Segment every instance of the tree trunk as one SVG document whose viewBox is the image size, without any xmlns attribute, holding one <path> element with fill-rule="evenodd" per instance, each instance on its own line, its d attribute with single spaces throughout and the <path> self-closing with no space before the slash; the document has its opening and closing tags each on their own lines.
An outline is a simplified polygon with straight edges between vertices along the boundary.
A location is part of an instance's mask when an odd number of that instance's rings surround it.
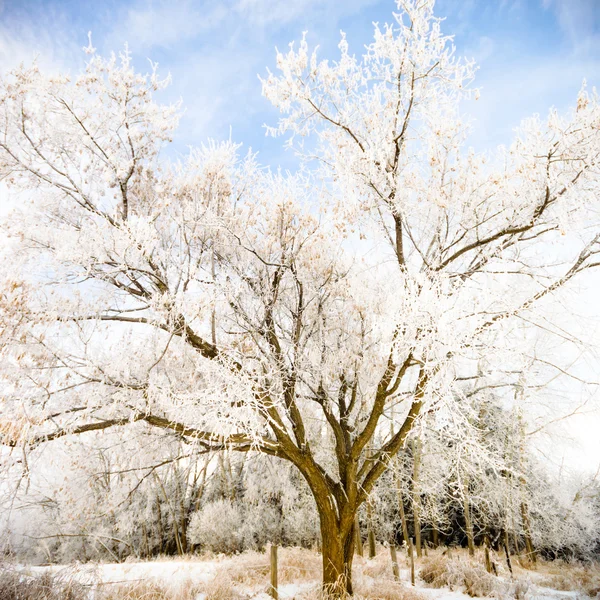
<svg viewBox="0 0 600 600">
<path fill-rule="evenodd" d="M 465 485 L 463 496 L 463 504 L 464 510 L 465 526 L 468 544 L 469 555 L 474 557 L 475 550 L 474 545 L 474 541 L 473 526 L 470 513 L 469 497 L 468 496 L 467 486 Z"/>
<path fill-rule="evenodd" d="M 347 535 L 343 536 L 336 516 L 330 511 L 324 512 L 320 511 L 320 525 L 322 542 L 323 580 L 324 596 L 337 597 L 353 594 L 352 581 L 352 565 L 356 540 L 354 523 Z"/>
<path fill-rule="evenodd" d="M 363 557 L 363 545 L 360 528 L 358 513 L 356 514 L 354 527 L 355 531 L 356 545 L 356 552 L 359 556 Z"/>
<path fill-rule="evenodd" d="M 413 518 L 415 538 L 416 555 L 420 558 L 422 556 L 421 539 L 420 506 L 419 478 L 420 456 L 420 442 L 418 439 L 414 441 L 413 448 L 413 493 L 412 497 L 413 503 Z"/>
<path fill-rule="evenodd" d="M 396 550 L 395 541 L 393 540 L 390 544 L 390 552 L 392 563 L 392 570 L 395 582 L 400 580 L 399 564 L 398 566 L 397 554 Z"/>
<path fill-rule="evenodd" d="M 404 541 L 407 546 L 407 552 L 410 547 L 409 543 L 410 541 L 406 517 L 404 507 L 404 500 L 403 496 L 400 476 L 397 473 L 396 480 L 396 489 L 398 502 L 398 506 L 399 512 L 401 519 L 402 530 L 403 536 Z"/>
<path fill-rule="evenodd" d="M 526 504 L 523 501 L 521 504 L 521 514 L 523 523 L 524 535 L 527 557 L 531 562 L 536 563 L 537 559 L 536 553 L 533 544 L 531 536 L 531 530 L 527 508 Z"/>
<path fill-rule="evenodd" d="M 511 576 L 513 575 L 512 565 L 510 560 L 509 545 L 509 539 L 508 532 L 505 528 L 503 535 L 503 543 L 505 554 L 507 565 L 510 572 Z"/>
<path fill-rule="evenodd" d="M 485 535 L 484 540 L 484 548 L 485 562 L 486 570 L 488 573 L 492 573 L 492 566 L 489 549 L 490 544 L 488 535 Z"/>
<path fill-rule="evenodd" d="M 373 521 L 374 521 L 373 511 L 374 513 L 373 504 L 370 497 L 367 500 L 366 506 L 367 510 L 367 534 L 369 553 L 369 558 L 372 559 L 376 557 L 376 540 Z M 371 448 L 368 453 L 368 457 L 371 458 L 372 454 Z"/>
<path fill-rule="evenodd" d="M 434 548 L 440 547 L 439 546 L 439 532 L 436 523 L 433 523 L 432 535 L 433 537 L 433 544 Z"/>
<path fill-rule="evenodd" d="M 371 559 L 376 558 L 376 541 L 374 529 L 372 523 L 372 514 L 370 520 L 369 518 L 368 535 L 369 557 Z"/>
</svg>

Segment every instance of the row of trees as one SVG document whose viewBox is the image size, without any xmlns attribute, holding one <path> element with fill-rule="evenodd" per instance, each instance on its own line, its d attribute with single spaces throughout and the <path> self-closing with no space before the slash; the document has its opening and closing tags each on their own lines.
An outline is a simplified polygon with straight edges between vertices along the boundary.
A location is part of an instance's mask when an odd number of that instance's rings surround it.
<svg viewBox="0 0 600 600">
<path fill-rule="evenodd" d="M 259 454 L 203 453 L 172 438 L 168 444 L 141 423 L 133 439 L 124 440 L 121 435 L 89 433 L 53 449 L 52 454 L 36 449 L 27 457 L 28 472 L 24 474 L 22 456 L 4 474 L 11 487 L 4 490 L 3 506 L 4 551 L 33 562 L 70 562 L 74 560 L 119 560 L 203 551 L 234 553 L 249 549 L 262 550 L 269 543 L 319 548 L 318 513 L 309 489 L 295 471 L 279 461 Z M 528 440 L 523 437 L 523 418 L 510 411 L 500 412 L 495 405 L 487 401 L 478 403 L 478 418 L 473 424 L 473 437 L 468 443 L 453 436 L 450 429 L 430 426 L 410 441 L 378 483 L 359 514 L 356 551 L 372 554 L 374 543 L 400 544 L 412 537 L 418 557 L 425 546 L 462 545 L 472 551 L 476 545 L 488 544 L 535 562 L 537 556 L 588 559 L 596 557 L 600 538 L 600 486 L 594 476 L 554 475 L 535 458 Z"/>
<path fill-rule="evenodd" d="M 67 444 L 73 435 L 123 430 L 124 439 L 140 440 L 149 429 L 158 439 L 157 452 L 171 458 L 169 447 L 195 447 L 203 452 L 259 453 L 289 462 L 306 484 L 317 508 L 326 588 L 351 592 L 357 514 L 411 446 L 416 487 L 413 506 L 425 511 L 421 497 L 433 483 L 423 475 L 433 447 L 454 449 L 449 486 L 471 514 L 473 532 L 481 493 L 478 480 L 460 470 L 466 457 L 487 456 L 487 440 L 477 435 L 478 423 L 495 418 L 496 409 L 471 402 L 477 395 L 464 382 L 477 382 L 478 388 L 512 389 L 532 360 L 568 372 L 569 337 L 558 331 L 563 289 L 598 266 L 600 227 L 597 211 L 600 105 L 595 94 L 581 90 L 575 108 L 565 117 L 555 113 L 523 122 L 512 145 L 491 157 L 465 148 L 468 126 L 459 109 L 475 93 L 470 87 L 476 67 L 457 56 L 433 13 L 433 0 L 407 0 L 398 4 L 391 26 L 375 27 L 374 40 L 360 57 L 351 54 L 344 36 L 337 62 L 320 61 L 304 41 L 277 57 L 277 72 L 263 78 L 263 93 L 283 113 L 279 125 L 268 132 L 288 135 L 303 167 L 295 174 L 273 173 L 232 143 L 202 145 L 176 164 L 163 159 L 160 151 L 177 130 L 178 107 L 160 105 L 152 98 L 168 83 L 136 72 L 128 53 L 104 59 L 88 46 L 91 56 L 85 72 L 75 78 L 42 74 L 35 65 L 14 70 L 0 81 L 0 176 L 22 206 L 7 219 L 8 259 L 0 264 L 0 351 L 2 376 L 2 441 L 9 461 L 26 448 L 58 455 L 55 444 Z M 529 484 L 524 466 L 516 464 L 520 434 L 513 431 L 506 457 L 481 458 L 479 473 L 496 472 L 495 486 L 516 491 Z M 186 508 L 146 503 L 147 530 L 167 515 L 178 524 L 175 546 L 187 548 Z M 564 341 L 560 356 L 532 353 L 532 329 L 550 329 Z M 480 514 L 499 514 L 503 524 L 515 519 L 514 506 L 525 506 L 519 527 L 528 529 L 528 506 L 513 503 L 512 510 L 493 503 Z M 153 488 L 166 498 L 171 494 L 160 477 Z M 501 408 L 505 394 L 489 401 Z"/>
</svg>

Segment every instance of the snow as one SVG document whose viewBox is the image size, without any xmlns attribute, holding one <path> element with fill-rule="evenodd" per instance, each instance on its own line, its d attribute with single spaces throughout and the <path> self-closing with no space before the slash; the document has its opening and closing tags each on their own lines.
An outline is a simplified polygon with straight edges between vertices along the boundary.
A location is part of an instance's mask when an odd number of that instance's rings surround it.
<svg viewBox="0 0 600 600">
<path fill-rule="evenodd" d="M 532 585 L 523 597 L 526 600 L 564 600 L 568 599 L 579 600 L 584 597 L 578 592 L 561 591 Z M 413 589 L 430 600 L 473 600 L 473 598 L 464 592 L 456 591 L 452 591 L 447 588 L 435 589 L 416 585 Z"/>
<path fill-rule="evenodd" d="M 33 575 L 49 572 L 90 585 L 92 589 L 98 584 L 113 584 L 153 580 L 167 587 L 176 588 L 188 583 L 197 584 L 210 583 L 229 561 L 223 557 L 212 560 L 170 560 L 98 564 L 94 563 L 50 566 L 24 566 L 18 567 L 25 573 Z M 527 591 L 522 597 L 526 600 L 579 600 L 587 597 L 576 591 L 561 591 L 536 585 L 529 581 Z M 461 591 L 425 587 L 420 581 L 417 585 L 411 588 L 429 600 L 471 600 L 472 597 Z M 293 599 L 315 587 L 316 581 L 284 583 L 278 586 L 279 597 L 283 599 Z M 244 595 L 251 600 L 272 600 L 262 587 L 260 591 L 253 589 L 244 589 Z M 401 570 L 401 579 L 403 584 L 409 587 L 408 579 L 409 571 Z M 206 600 L 207 593 L 199 593 L 195 600 Z"/>
<path fill-rule="evenodd" d="M 167 583 L 175 585 L 190 582 L 194 584 L 205 583 L 215 578 L 220 561 L 174 561 L 166 560 L 160 561 L 113 563 L 99 564 L 95 563 L 60 566 L 24 567 L 23 572 L 34 574 L 48 572 L 66 577 L 70 577 L 82 583 L 120 583 L 135 582 L 153 579 L 162 583 Z"/>
</svg>

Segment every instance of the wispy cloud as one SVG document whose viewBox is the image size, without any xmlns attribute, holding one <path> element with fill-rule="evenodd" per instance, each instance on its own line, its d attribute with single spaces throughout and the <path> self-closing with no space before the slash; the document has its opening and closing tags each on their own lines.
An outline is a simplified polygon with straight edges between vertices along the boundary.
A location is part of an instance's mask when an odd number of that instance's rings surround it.
<svg viewBox="0 0 600 600">
<path fill-rule="evenodd" d="M 172 2 L 163 0 L 158 2 L 149 3 L 140 1 L 121 9 L 121 16 L 117 20 L 117 24 L 109 33 L 105 41 L 105 45 L 120 46 L 126 41 L 140 52 L 146 51 L 155 47 L 171 47 L 177 44 L 181 44 L 215 31 L 228 16 L 227 2 L 194 2 L 190 0 L 184 0 L 174 7 Z"/>
<path fill-rule="evenodd" d="M 542 0 L 544 8 L 552 10 L 555 14 L 558 24 L 573 46 L 575 50 L 585 50 L 594 47 L 600 47 L 600 3 L 596 0 Z"/>
<path fill-rule="evenodd" d="M 35 58 L 42 67 L 55 71 L 73 68 L 77 64 L 82 44 L 83 40 L 78 40 L 74 38 L 65 19 L 41 10 L 36 20 L 32 19 L 26 22 L 6 14 L 6 6 L 0 1 L 0 72 L 4 72 L 15 67 L 22 62 L 29 63 Z"/>
</svg>

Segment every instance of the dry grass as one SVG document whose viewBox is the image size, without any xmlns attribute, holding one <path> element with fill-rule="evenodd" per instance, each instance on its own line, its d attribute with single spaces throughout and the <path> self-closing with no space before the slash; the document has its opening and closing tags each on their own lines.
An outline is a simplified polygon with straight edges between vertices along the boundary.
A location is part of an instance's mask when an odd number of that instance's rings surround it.
<svg viewBox="0 0 600 600">
<path fill-rule="evenodd" d="M 392 564 L 389 549 L 381 547 L 378 552 L 375 558 L 371 559 L 367 558 L 355 557 L 353 570 L 356 575 L 374 579 L 392 579 Z M 404 565 L 405 560 L 403 551 L 398 550 L 398 561 L 400 568 L 405 568 Z"/>
<path fill-rule="evenodd" d="M 464 591 L 472 597 L 497 597 L 523 600 L 531 595 L 531 582 L 541 586 L 595 596 L 600 590 L 600 565 L 585 566 L 557 561 L 552 562 L 538 561 L 534 571 L 525 571 L 519 567 L 515 568 L 515 578 L 497 577 L 487 573 L 483 565 L 483 556 L 469 557 L 465 551 L 453 550 L 450 558 L 438 550 L 430 552 L 429 557 L 420 559 L 416 565 L 419 578 L 431 587 Z M 146 580 L 137 582 L 105 584 L 96 587 L 93 600 L 197 600 L 200 593 L 205 600 L 240 600 L 268 591 L 270 570 L 268 553 L 249 552 L 230 558 L 219 557 L 216 576 L 208 582 Z M 35 575 L 0 564 L 0 600 L 89 600 L 90 584 L 99 580 L 99 573 L 90 573 L 72 568 Z M 400 582 L 394 581 L 389 551 L 381 547 L 375 559 L 355 558 L 353 572 L 355 594 L 353 600 L 423 600 L 425 596 L 414 590 L 406 581 Z M 279 584 L 300 584 L 294 600 L 325 600 L 320 584 L 322 567 L 320 555 L 312 551 L 298 548 L 279 548 Z M 406 579 L 407 559 L 402 551 L 397 555 Z M 507 576 L 508 572 L 498 563 L 501 574 Z"/>
<path fill-rule="evenodd" d="M 488 573 L 482 564 L 459 555 L 455 555 L 451 558 L 438 554 L 434 554 L 423 560 L 419 572 L 420 578 L 429 585 L 436 588 L 448 587 L 452 590 L 464 589 L 467 594 L 473 597 L 484 597 L 498 594 L 502 586 L 497 577 Z"/>
<path fill-rule="evenodd" d="M 563 591 L 571 591 L 582 592 L 593 598 L 600 593 L 600 565 L 596 564 L 592 565 L 577 565 L 556 561 L 553 563 L 542 563 L 540 569 L 546 573 L 543 578 L 538 581 L 539 585 L 552 588 Z"/>
<path fill-rule="evenodd" d="M 175 585 L 166 585 L 153 580 L 115 584 L 108 584 L 97 586 L 93 595 L 94 600 L 196 600 L 199 594 L 204 594 L 206 600 L 241 600 L 242 596 L 236 591 L 230 579 L 224 574 L 219 574 L 208 583 L 196 585 L 189 581 L 179 583 Z M 82 585 L 68 578 L 46 573 L 41 575 L 31 576 L 12 570 L 3 569 L 0 573 L 0 600 L 90 600 L 90 587 Z"/>
<path fill-rule="evenodd" d="M 240 584 L 246 587 L 253 588 L 264 585 L 268 582 L 270 570 L 269 558 L 265 554 L 261 554 L 254 552 L 248 552 L 223 562 L 218 574 L 228 578 L 233 583 Z"/>
<path fill-rule="evenodd" d="M 197 591 L 206 594 L 206 600 L 239 600 L 242 596 L 236 589 L 231 580 L 225 573 L 218 573 L 214 579 L 209 582 L 202 585 Z"/>
<path fill-rule="evenodd" d="M 2 568 L 0 572 L 0 600 L 88 600 L 88 590 L 83 586 L 75 582 L 50 573 L 34 576 L 30 576 L 11 569 Z"/>
<path fill-rule="evenodd" d="M 280 548 L 278 559 L 278 579 L 281 584 L 314 581 L 319 581 L 322 573 L 322 561 L 321 556 L 312 551 L 300 548 Z M 254 588 L 268 585 L 270 573 L 270 560 L 268 555 L 254 552 L 248 552 L 224 562 L 220 572 L 229 577 L 231 581 L 247 587 Z"/>
<path fill-rule="evenodd" d="M 425 600 L 425 596 L 404 584 L 387 580 L 389 581 L 373 581 L 367 584 L 360 582 L 356 585 L 356 589 L 354 599 L 357 600 Z"/>
<path fill-rule="evenodd" d="M 321 580 L 322 575 L 322 560 L 321 556 L 311 550 L 299 548 L 282 548 L 279 553 L 279 560 L 278 571 L 279 581 L 283 583 L 291 583 L 303 581 Z"/>
<path fill-rule="evenodd" d="M 134 583 L 120 584 L 113 584 L 105 586 L 98 590 L 95 596 L 98 600 L 195 600 L 200 590 L 189 582 L 175 587 L 171 587 L 163 585 L 155 581 L 143 581 Z"/>
<path fill-rule="evenodd" d="M 416 591 L 406 582 L 398 582 L 394 580 L 390 553 L 388 548 L 378 547 L 377 555 L 372 559 L 356 556 L 354 560 L 353 575 L 355 593 L 354 600 L 424 600 L 425 596 Z M 398 550 L 398 562 L 401 569 L 406 568 L 406 557 L 402 551 Z"/>
</svg>

